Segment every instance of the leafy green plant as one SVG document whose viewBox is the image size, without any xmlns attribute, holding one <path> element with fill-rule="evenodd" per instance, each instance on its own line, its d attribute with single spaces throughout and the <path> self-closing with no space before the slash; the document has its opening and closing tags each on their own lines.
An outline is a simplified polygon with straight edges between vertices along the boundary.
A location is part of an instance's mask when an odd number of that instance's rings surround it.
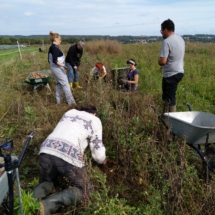
<svg viewBox="0 0 215 215">
<path fill-rule="evenodd" d="M 29 215 L 35 215 L 36 213 L 40 208 L 40 203 L 34 198 L 33 197 L 33 193 L 29 191 L 21 190 L 22 198 L 22 202 L 23 210 L 24 214 Z M 18 215 L 22 214 L 20 212 L 19 197 L 17 197 L 19 196 L 15 197 L 14 204 L 15 205 L 14 208 L 16 212 L 17 215 Z"/>
<path fill-rule="evenodd" d="M 37 120 L 37 117 L 36 117 L 33 109 L 29 106 L 27 106 L 26 108 L 25 106 L 25 111 L 27 115 L 26 115 L 25 119 L 31 124 L 29 125 L 33 125 Z"/>
<path fill-rule="evenodd" d="M 34 178 L 31 182 L 28 183 L 28 186 L 32 188 L 35 188 L 39 183 L 39 179 L 38 178 Z"/>
<path fill-rule="evenodd" d="M 108 195 L 110 188 L 105 185 L 106 181 L 106 176 L 100 173 L 96 169 L 91 171 L 97 174 L 95 174 L 94 180 L 96 180 L 98 184 L 99 182 L 101 187 L 99 191 L 94 192 L 90 198 L 89 202 L 83 210 L 78 213 L 81 215 L 89 215 L 93 214 L 100 215 L 111 215 L 109 214 L 118 215 L 139 215 L 143 214 L 140 208 L 137 208 L 133 206 L 128 205 L 126 200 L 124 199 L 119 198 L 118 194 L 117 194 L 113 197 L 112 197 Z"/>
<path fill-rule="evenodd" d="M 151 192 L 150 194 L 146 191 L 145 190 L 144 194 L 148 199 L 150 203 L 151 204 L 147 204 L 142 207 L 144 207 L 143 212 L 144 210 L 143 214 L 148 215 L 164 215 L 165 213 L 162 208 L 162 195 L 160 191 L 156 189 L 152 186 L 150 186 L 152 194 Z"/>
</svg>

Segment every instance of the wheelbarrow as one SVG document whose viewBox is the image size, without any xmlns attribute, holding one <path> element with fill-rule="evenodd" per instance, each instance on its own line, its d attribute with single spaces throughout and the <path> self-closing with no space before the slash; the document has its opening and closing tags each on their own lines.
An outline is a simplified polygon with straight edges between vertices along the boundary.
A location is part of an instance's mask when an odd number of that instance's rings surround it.
<svg viewBox="0 0 215 215">
<path fill-rule="evenodd" d="M 1 160 L 0 165 L 0 204 L 4 201 L 9 209 L 9 215 L 13 215 L 14 213 L 14 189 L 13 187 L 15 179 L 16 179 L 18 187 L 18 192 L 20 208 L 20 215 L 24 215 L 23 209 L 22 206 L 22 200 L 20 183 L 19 176 L 18 168 L 19 168 L 24 156 L 25 152 L 30 141 L 36 133 L 32 132 L 31 132 L 26 139 L 22 150 L 18 159 L 16 156 L 12 156 L 11 154 L 13 150 L 14 147 L 13 140 L 7 140 L 2 144 L 0 146 L 0 156 Z"/>
<path fill-rule="evenodd" d="M 33 91 L 36 91 L 38 87 L 42 86 L 47 88 L 51 91 L 49 84 L 50 80 L 51 74 L 50 70 L 40 70 L 42 71 L 31 72 L 28 76 L 24 81 L 24 82 L 33 86 Z"/>
<path fill-rule="evenodd" d="M 177 136 L 180 138 L 185 140 L 187 144 L 197 152 L 203 162 L 203 167 L 206 167 L 206 172 L 207 174 L 209 169 L 211 172 L 215 172 L 215 148 L 211 145 L 215 143 L 215 115 L 208 113 L 196 111 L 192 111 L 191 107 L 187 102 L 183 104 L 189 107 L 189 111 L 181 112 L 172 112 L 164 113 L 164 119 L 160 114 L 153 105 L 149 105 L 158 115 L 158 117 L 166 128 L 170 130 L 173 137 Z M 201 148 L 204 146 L 204 149 Z"/>
</svg>

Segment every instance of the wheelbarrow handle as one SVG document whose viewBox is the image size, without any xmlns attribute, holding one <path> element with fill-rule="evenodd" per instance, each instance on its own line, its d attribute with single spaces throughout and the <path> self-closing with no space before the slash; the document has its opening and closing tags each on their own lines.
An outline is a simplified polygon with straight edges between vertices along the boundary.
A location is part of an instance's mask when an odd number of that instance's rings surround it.
<svg viewBox="0 0 215 215">
<path fill-rule="evenodd" d="M 192 111 L 192 108 L 190 104 L 186 102 L 182 103 L 187 106 L 189 109 L 189 111 Z"/>
<path fill-rule="evenodd" d="M 18 163 L 18 167 L 19 167 L 23 159 L 23 157 L 25 153 L 27 147 L 31 139 L 34 137 L 35 133 L 33 130 L 28 136 L 26 140 L 25 141 L 24 146 L 20 154 Z"/>
<path fill-rule="evenodd" d="M 29 143 L 33 137 L 34 137 L 35 133 L 33 130 L 28 136 L 25 141 L 23 148 L 19 156 L 17 163 L 17 168 L 19 168 L 24 156 L 26 150 Z M 13 181 L 15 181 L 16 177 L 15 173 L 14 175 L 13 173 Z"/>
<path fill-rule="evenodd" d="M 147 105 L 153 109 L 156 114 L 157 112 L 158 118 L 158 119 L 161 121 L 167 130 L 169 127 L 166 123 L 162 117 L 162 116 L 158 110 L 156 109 L 154 105 L 149 104 Z"/>
</svg>

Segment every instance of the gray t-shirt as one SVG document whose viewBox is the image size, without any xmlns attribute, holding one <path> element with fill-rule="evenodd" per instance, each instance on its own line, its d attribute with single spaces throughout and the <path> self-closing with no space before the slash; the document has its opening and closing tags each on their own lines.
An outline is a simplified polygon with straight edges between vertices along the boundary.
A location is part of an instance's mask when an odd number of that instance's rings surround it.
<svg viewBox="0 0 215 215">
<path fill-rule="evenodd" d="M 167 58 L 167 62 L 166 64 L 162 66 L 163 76 L 165 78 L 170 77 L 177 74 L 178 73 L 184 73 L 184 61 L 185 47 L 185 43 L 182 37 L 176 34 L 172 34 L 172 35 L 165 39 L 164 40 L 162 44 L 161 52 L 160 53 L 160 57 L 164 57 Z"/>
</svg>

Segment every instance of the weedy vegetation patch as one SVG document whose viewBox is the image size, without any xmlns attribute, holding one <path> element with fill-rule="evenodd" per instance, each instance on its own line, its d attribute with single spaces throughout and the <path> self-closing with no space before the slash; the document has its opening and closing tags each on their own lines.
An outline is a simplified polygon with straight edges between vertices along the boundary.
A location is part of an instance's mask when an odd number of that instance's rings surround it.
<svg viewBox="0 0 215 215">
<path fill-rule="evenodd" d="M 215 180 L 212 172 L 209 179 L 205 179 L 202 162 L 194 150 L 187 146 L 186 141 L 176 137 L 173 141 L 168 130 L 162 125 L 157 115 L 148 105 L 153 105 L 162 112 L 161 85 L 162 76 L 160 67 L 157 63 L 161 46 L 160 42 L 148 44 L 122 44 L 116 41 L 90 41 L 86 43 L 80 69 L 80 84 L 84 88 L 71 91 L 78 105 L 84 105 L 88 104 L 96 106 L 103 125 L 103 140 L 106 150 L 108 161 L 106 166 L 97 166 L 91 158 L 88 151 L 87 168 L 90 176 L 95 186 L 95 192 L 86 202 L 75 208 L 63 209 L 57 214 L 104 215 L 119 215 L 123 214 L 127 215 L 142 214 L 148 215 L 185 214 L 215 214 Z M 38 151 L 42 141 L 50 134 L 65 111 L 70 109 L 65 100 L 63 104 L 57 105 L 55 99 L 55 84 L 52 75 L 49 83 L 51 91 L 42 86 L 33 92 L 33 85 L 23 82 L 31 72 L 49 69 L 47 54 L 49 45 L 45 45 L 44 52 L 34 51 L 22 54 L 22 61 L 18 54 L 6 65 L 0 59 L 0 138 L 1 144 L 6 139 L 14 139 L 14 154 L 19 155 L 22 149 L 23 142 L 31 131 L 35 131 L 35 135 L 28 147 L 19 170 L 22 190 L 25 199 L 23 206 L 27 214 L 38 214 L 38 205 L 28 201 L 39 177 Z M 186 42 L 185 71 L 183 80 L 179 84 L 177 95 L 177 111 L 189 111 L 183 102 L 188 102 L 194 110 L 215 114 L 215 93 L 214 89 L 215 71 L 215 44 L 191 43 Z M 138 93 L 122 93 L 117 90 L 110 70 L 126 66 L 126 61 L 131 58 L 135 59 L 140 73 Z M 98 60 L 106 66 L 107 72 L 107 83 L 88 81 L 91 69 Z M 62 45 L 61 47 L 65 55 L 70 45 Z M 68 182 L 61 179 L 62 186 Z M 6 210 L 1 206 L 0 211 Z"/>
</svg>

